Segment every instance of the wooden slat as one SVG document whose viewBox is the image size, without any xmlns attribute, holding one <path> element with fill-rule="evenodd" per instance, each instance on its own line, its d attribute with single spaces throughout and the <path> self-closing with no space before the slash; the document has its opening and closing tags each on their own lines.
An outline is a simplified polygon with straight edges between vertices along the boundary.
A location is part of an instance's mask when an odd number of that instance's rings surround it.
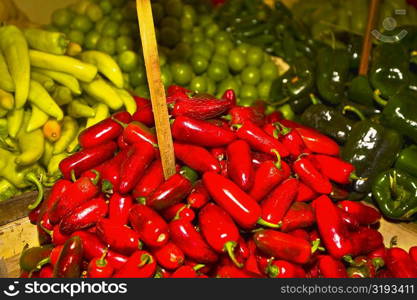
<svg viewBox="0 0 417 300">
<path fill-rule="evenodd" d="M 38 192 L 31 192 L 29 193 L 25 193 L 16 197 L 0 202 L 0 226 L 7 224 L 27 216 L 29 212 L 28 205 L 33 202 Z"/>
</svg>

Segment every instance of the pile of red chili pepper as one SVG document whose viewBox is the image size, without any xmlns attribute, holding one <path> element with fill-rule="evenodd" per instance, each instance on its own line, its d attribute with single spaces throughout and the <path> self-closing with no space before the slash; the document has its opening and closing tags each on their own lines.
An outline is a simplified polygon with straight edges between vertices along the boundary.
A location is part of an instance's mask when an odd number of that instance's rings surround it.
<svg viewBox="0 0 417 300">
<path fill-rule="evenodd" d="M 355 178 L 354 167 L 339 158 L 339 146 L 331 139 L 308 127 L 283 119 L 279 113 L 265 114 L 264 107 L 257 105 L 250 107 L 237 106 L 234 91 L 228 90 L 220 100 L 207 95 L 191 96 L 187 90 L 172 85 L 168 91 L 168 101 L 172 118 L 172 130 L 178 172 L 165 181 L 163 174 L 153 123 L 151 107 L 148 100 L 137 98 L 139 111 L 132 116 L 125 112 L 120 112 L 83 132 L 79 139 L 81 150 L 61 162 L 60 167 L 63 177 L 53 187 L 48 197 L 30 216 L 33 223 L 37 225 L 41 246 L 23 250 L 21 258 L 22 277 L 95 278 L 100 277 L 145 278 L 257 278 L 324 277 L 328 278 L 351 277 L 417 277 L 417 246 L 407 251 L 394 246 L 385 248 L 382 235 L 376 229 L 381 216 L 377 210 L 362 203 L 345 200 L 348 193 L 346 186 Z"/>
</svg>

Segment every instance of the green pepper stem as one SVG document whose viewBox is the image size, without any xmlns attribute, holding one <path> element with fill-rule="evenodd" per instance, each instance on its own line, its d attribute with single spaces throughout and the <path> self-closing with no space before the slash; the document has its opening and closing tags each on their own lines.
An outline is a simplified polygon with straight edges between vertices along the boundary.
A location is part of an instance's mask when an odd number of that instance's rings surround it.
<svg viewBox="0 0 417 300">
<path fill-rule="evenodd" d="M 279 134 L 284 135 L 286 135 L 291 132 L 291 129 L 287 127 L 286 127 L 279 122 L 277 122 L 273 124 L 277 129 L 279 133 Z M 276 138 L 278 138 L 277 136 Z M 275 138 L 275 135 L 274 136 Z"/>
<path fill-rule="evenodd" d="M 384 261 L 381 257 L 377 257 L 372 259 L 372 263 L 373 265 L 376 269 L 377 270 L 383 267 L 384 267 L 385 263 Z"/>
<path fill-rule="evenodd" d="M 351 181 L 352 180 L 360 180 L 365 181 L 369 179 L 365 177 L 361 177 L 356 174 L 357 173 L 352 172 L 349 177 Z"/>
<path fill-rule="evenodd" d="M 153 262 L 153 258 L 148 254 L 143 254 L 140 259 L 140 262 L 138 266 L 140 268 L 144 266 Z"/>
<path fill-rule="evenodd" d="M 322 251 L 323 247 L 320 246 L 321 242 L 320 238 L 315 239 L 317 240 L 312 241 L 311 253 L 313 254 L 319 250 Z"/>
<path fill-rule="evenodd" d="M 194 271 L 197 271 L 204 268 L 206 266 L 203 264 L 196 264 L 193 268 Z"/>
<path fill-rule="evenodd" d="M 124 128 L 125 128 L 129 125 L 128 124 L 121 121 L 117 119 L 112 116 L 111 119 L 112 120 Z"/>
<path fill-rule="evenodd" d="M 386 100 L 381 97 L 381 91 L 378 89 L 374 91 L 373 95 L 373 99 L 380 105 L 384 107 L 388 104 L 388 101 Z"/>
<path fill-rule="evenodd" d="M 180 171 L 179 173 L 187 179 L 192 183 L 193 183 L 198 179 L 198 175 L 196 171 L 195 172 L 192 168 L 185 166 L 183 166 Z"/>
<path fill-rule="evenodd" d="M 278 229 L 279 228 L 283 225 L 282 224 L 280 221 L 278 224 L 274 224 L 266 221 L 261 218 L 257 221 L 257 225 L 258 224 L 265 227 L 274 228 Z"/>
<path fill-rule="evenodd" d="M 223 119 L 227 121 L 231 121 L 232 120 L 232 116 L 229 114 L 225 115 L 220 118 Z"/>
<path fill-rule="evenodd" d="M 311 93 L 310 92 L 309 97 L 313 105 L 319 104 L 320 102 L 316 96 L 314 95 L 316 94 Z"/>
<path fill-rule="evenodd" d="M 238 130 L 244 125 L 240 124 L 232 124 L 231 127 L 231 129 L 236 130 Z"/>
<path fill-rule="evenodd" d="M 229 257 L 232 261 L 238 268 L 242 268 L 243 266 L 243 264 L 238 262 L 234 253 L 234 251 L 237 245 L 237 243 L 233 241 L 227 241 L 224 246 L 224 250 L 228 253 Z"/>
<path fill-rule="evenodd" d="M 186 205 L 185 205 L 178 210 L 175 215 L 173 219 L 172 220 L 172 221 L 176 221 L 180 219 L 180 215 L 183 210 L 190 207 L 190 205 L 188 204 Z"/>
<path fill-rule="evenodd" d="M 279 153 L 276 149 L 272 149 L 271 152 L 276 155 L 277 161 L 274 163 L 276 167 L 280 170 L 282 169 L 281 158 L 280 154 Z"/>
<path fill-rule="evenodd" d="M 30 204 L 28 207 L 29 210 L 33 210 L 37 208 L 40 204 L 42 201 L 44 197 L 44 190 L 43 186 L 40 181 L 36 176 L 34 173 L 27 173 L 25 177 L 26 180 L 33 183 L 36 187 L 38 191 L 38 194 L 36 199 L 34 203 Z"/>
<path fill-rule="evenodd" d="M 105 267 L 107 266 L 107 262 L 106 259 L 105 259 L 108 253 L 108 249 L 106 248 L 103 252 L 102 256 L 96 261 L 96 266 L 101 267 Z"/>
<path fill-rule="evenodd" d="M 276 278 L 280 273 L 280 272 L 277 266 L 273 265 L 268 265 L 267 269 L 267 273 L 270 278 Z"/>
<path fill-rule="evenodd" d="M 139 197 L 135 199 L 137 200 L 136 201 L 140 204 L 146 205 L 146 197 Z"/>
<path fill-rule="evenodd" d="M 347 111 L 353 112 L 356 116 L 358 116 L 361 121 L 366 120 L 366 118 L 362 112 L 357 108 L 353 106 L 349 105 L 345 106 L 344 107 L 342 113 L 345 114 L 346 114 Z"/>
<path fill-rule="evenodd" d="M 70 173 L 71 179 L 74 183 L 77 179 L 76 178 L 74 169 L 72 169 Z"/>
<path fill-rule="evenodd" d="M 90 171 L 93 172 L 96 176 L 92 181 L 93 184 L 96 185 L 99 183 L 100 178 L 100 174 L 97 170 L 94 169 Z"/>
</svg>

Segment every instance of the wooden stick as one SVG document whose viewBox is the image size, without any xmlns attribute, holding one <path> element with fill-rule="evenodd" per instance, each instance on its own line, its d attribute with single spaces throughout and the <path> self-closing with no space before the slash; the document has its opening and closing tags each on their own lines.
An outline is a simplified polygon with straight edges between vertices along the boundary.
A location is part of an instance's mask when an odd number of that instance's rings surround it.
<svg viewBox="0 0 417 300">
<path fill-rule="evenodd" d="M 374 28 L 377 19 L 380 1 L 381 0 L 371 0 L 371 2 L 368 14 L 368 21 L 364 38 L 363 43 L 360 65 L 359 70 L 359 75 L 367 76 L 369 64 L 370 55 L 372 47 L 372 31 Z"/>
<path fill-rule="evenodd" d="M 162 82 L 156 38 L 150 0 L 136 0 L 137 12 L 144 57 L 153 111 L 155 122 L 160 153 L 165 179 L 176 173 L 175 162 L 175 158 L 167 105 L 164 87 Z"/>
</svg>

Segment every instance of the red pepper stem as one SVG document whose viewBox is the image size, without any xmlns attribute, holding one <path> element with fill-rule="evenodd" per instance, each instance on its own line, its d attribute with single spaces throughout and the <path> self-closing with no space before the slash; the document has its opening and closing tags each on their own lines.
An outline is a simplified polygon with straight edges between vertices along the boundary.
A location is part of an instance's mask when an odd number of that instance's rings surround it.
<svg viewBox="0 0 417 300">
<path fill-rule="evenodd" d="M 51 260 L 50 261 L 50 257 L 46 257 L 48 258 L 45 258 L 38 262 L 38 264 L 36 266 L 35 270 L 32 270 L 32 272 L 34 271 L 38 271 L 42 269 L 42 267 L 46 265 L 47 264 L 49 264 Z"/>
<path fill-rule="evenodd" d="M 377 270 L 383 267 L 384 267 L 385 263 L 385 262 L 381 257 L 377 257 L 372 259 L 372 263 L 373 265 Z"/>
<path fill-rule="evenodd" d="M 234 241 L 229 241 L 225 243 L 224 248 L 224 249 L 228 254 L 233 263 L 239 268 L 242 268 L 243 266 L 243 264 L 238 262 L 234 253 L 235 247 L 236 249 L 237 243 Z"/>
<path fill-rule="evenodd" d="M 153 262 L 153 258 L 148 254 L 144 254 L 141 256 L 141 260 L 138 266 L 140 268 L 144 266 Z"/>
<path fill-rule="evenodd" d="M 278 267 L 274 265 L 268 265 L 267 269 L 267 273 L 270 278 L 276 278 L 279 274 L 280 272 Z"/>
<path fill-rule="evenodd" d="M 273 124 L 277 129 L 281 135 L 286 135 L 291 132 L 291 129 L 287 127 L 286 127 L 279 122 L 277 122 Z"/>
<path fill-rule="evenodd" d="M 365 177 L 361 177 L 356 174 L 357 173 L 352 172 L 349 177 L 350 180 L 361 180 L 365 181 L 369 179 Z"/>
<path fill-rule="evenodd" d="M 366 118 L 362 112 L 357 108 L 353 106 L 349 105 L 346 106 L 345 105 L 342 111 L 343 114 L 346 114 L 347 111 L 353 112 L 356 116 L 358 116 L 361 121 L 366 120 Z"/>
<path fill-rule="evenodd" d="M 229 114 L 225 115 L 220 118 L 223 119 L 227 121 L 231 121 L 232 120 L 232 116 Z"/>
<path fill-rule="evenodd" d="M 39 224 L 39 225 L 42 229 L 43 230 L 49 235 L 52 237 L 53 236 L 53 232 L 50 230 L 46 229 L 43 225 L 43 221 L 42 220 Z"/>
<path fill-rule="evenodd" d="M 113 192 L 113 188 L 114 188 L 112 183 L 108 180 L 103 180 L 102 183 L 102 192 L 107 194 L 111 194 Z"/>
<path fill-rule="evenodd" d="M 180 215 L 183 210 L 187 208 L 190 208 L 190 205 L 188 204 L 186 205 L 185 205 L 178 210 L 175 215 L 173 219 L 172 220 L 172 221 L 176 221 L 180 219 Z"/>
<path fill-rule="evenodd" d="M 194 266 L 193 269 L 193 270 L 197 271 L 205 267 L 205 265 L 203 264 L 198 264 Z"/>
<path fill-rule="evenodd" d="M 321 241 L 318 237 L 316 240 L 312 241 L 312 245 L 311 252 L 313 254 L 319 250 L 322 251 L 326 250 L 324 248 L 320 246 L 321 242 Z"/>
<path fill-rule="evenodd" d="M 96 170 L 95 171 L 94 169 L 90 171 L 96 175 L 96 176 L 92 181 L 93 184 L 96 185 L 99 183 L 100 177 L 100 173 Z"/>
<path fill-rule="evenodd" d="M 128 124 L 121 121 L 117 119 L 112 116 L 111 119 L 112 120 L 124 128 L 125 128 L 129 125 Z"/>
<path fill-rule="evenodd" d="M 33 210 L 37 208 L 40 204 L 42 201 L 44 197 L 44 190 L 43 186 L 39 180 L 34 173 L 27 173 L 25 177 L 26 180 L 33 183 L 36 187 L 38 191 L 38 194 L 36 200 L 31 204 L 28 207 L 29 210 Z"/>
<path fill-rule="evenodd" d="M 353 256 L 348 255 L 344 255 L 346 256 L 343 256 L 343 260 L 348 263 L 352 265 L 355 265 L 355 263 L 352 257 Z"/>
<path fill-rule="evenodd" d="M 139 197 L 135 200 L 140 204 L 146 205 L 146 197 Z"/>
<path fill-rule="evenodd" d="M 107 266 L 107 260 L 105 259 L 108 253 L 108 249 L 106 248 L 103 252 L 102 256 L 96 261 L 96 263 L 97 267 L 101 267 L 102 268 Z"/>
<path fill-rule="evenodd" d="M 258 224 L 265 227 L 274 228 L 278 229 L 279 228 L 283 225 L 282 224 L 280 221 L 278 224 L 274 224 L 266 221 L 261 218 L 257 221 L 257 225 Z"/>
<path fill-rule="evenodd" d="M 232 126 L 231 124 L 231 128 L 234 130 L 238 130 L 244 125 L 240 124 L 233 124 Z"/>
<path fill-rule="evenodd" d="M 382 98 L 381 95 L 381 91 L 378 89 L 374 91 L 373 98 L 375 101 L 376 102 L 380 105 L 384 107 L 388 104 L 388 101 Z"/>
<path fill-rule="evenodd" d="M 75 171 L 73 168 L 70 173 L 71 178 L 72 182 L 74 182 L 78 179 L 76 179 Z"/>
<path fill-rule="evenodd" d="M 282 169 L 281 158 L 281 157 L 278 151 L 274 149 L 272 149 L 271 152 L 276 155 L 277 161 L 274 163 L 276 167 L 280 170 Z"/>
</svg>

